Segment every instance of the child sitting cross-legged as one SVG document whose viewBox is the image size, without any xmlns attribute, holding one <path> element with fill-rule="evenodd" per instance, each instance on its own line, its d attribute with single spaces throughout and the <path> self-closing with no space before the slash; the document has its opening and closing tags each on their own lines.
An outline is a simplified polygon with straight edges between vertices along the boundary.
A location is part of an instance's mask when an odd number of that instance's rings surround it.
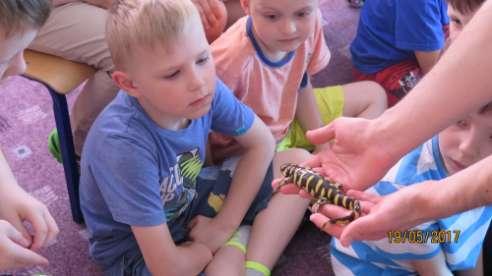
<svg viewBox="0 0 492 276">
<path fill-rule="evenodd" d="M 237 100 L 231 92 L 216 76 L 210 50 L 196 9 L 190 0 L 120 0 L 112 6 L 107 25 L 107 40 L 115 66 L 112 78 L 121 89 L 118 95 L 105 109 L 94 123 L 87 138 L 82 155 L 80 193 L 81 207 L 90 236 L 90 253 L 107 275 L 196 275 L 203 271 L 208 275 L 240 275 L 244 270 L 244 251 L 236 249 L 245 247 L 244 238 L 235 234 L 233 241 L 227 242 L 241 224 L 252 224 L 254 217 L 265 208 L 271 195 L 271 162 L 274 151 L 274 140 L 268 129 L 252 110 Z M 231 178 L 228 171 L 220 171 L 214 168 L 202 168 L 208 135 L 211 130 L 233 136 L 244 149 Z M 223 263 L 229 266 L 215 265 Z"/>
<path fill-rule="evenodd" d="M 374 118 L 386 109 L 386 98 L 383 90 L 377 83 L 368 81 L 315 89 L 311 83 L 311 77 L 323 69 L 330 60 L 330 55 L 323 32 L 318 0 L 239 0 L 246 16 L 237 21 L 212 43 L 212 52 L 219 77 L 231 88 L 238 99 L 250 107 L 264 121 L 276 139 L 277 147 L 273 162 L 274 177 L 280 177 L 280 166 L 285 163 L 294 163 L 299 164 L 311 158 L 311 151 L 320 150 L 308 142 L 304 134 L 306 130 L 315 129 L 340 116 Z M 246 259 L 247 274 L 268 275 L 300 224 L 310 201 L 298 197 L 277 193 L 272 197 L 267 208 L 256 218 L 247 250 Z M 224 135 L 213 133 L 210 140 L 212 159 L 218 163 L 241 154 L 243 147 Z M 263 229 L 255 233 L 254 229 Z"/>
</svg>

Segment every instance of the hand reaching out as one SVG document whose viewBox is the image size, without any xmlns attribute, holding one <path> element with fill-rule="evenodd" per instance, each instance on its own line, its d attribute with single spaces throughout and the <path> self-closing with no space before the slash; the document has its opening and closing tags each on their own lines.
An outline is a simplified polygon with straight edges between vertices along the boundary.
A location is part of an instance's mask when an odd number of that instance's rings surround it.
<svg viewBox="0 0 492 276">
<path fill-rule="evenodd" d="M 337 119 L 325 127 L 307 132 L 307 137 L 313 144 L 318 144 L 329 143 L 323 147 L 322 151 L 318 153 L 304 165 L 314 168 L 321 167 L 321 173 L 351 189 L 364 190 L 378 181 L 397 160 L 400 156 L 391 156 L 388 152 L 384 150 L 384 141 L 380 141 L 370 133 L 371 125 L 371 120 L 356 118 L 346 118 L 342 117 Z"/>
</svg>

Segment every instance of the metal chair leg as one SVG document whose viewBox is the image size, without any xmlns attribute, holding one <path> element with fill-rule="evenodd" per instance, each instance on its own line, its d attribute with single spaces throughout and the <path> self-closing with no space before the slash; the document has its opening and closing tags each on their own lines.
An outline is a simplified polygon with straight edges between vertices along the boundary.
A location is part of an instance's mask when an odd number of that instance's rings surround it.
<svg viewBox="0 0 492 276">
<path fill-rule="evenodd" d="M 65 176 L 66 180 L 69 198 L 73 220 L 79 224 L 83 224 L 83 216 L 80 208 L 79 195 L 79 173 L 77 165 L 69 116 L 68 107 L 65 95 L 57 93 L 52 88 L 48 87 L 53 103 L 53 109 L 55 118 L 56 126 L 58 132 Z"/>
</svg>

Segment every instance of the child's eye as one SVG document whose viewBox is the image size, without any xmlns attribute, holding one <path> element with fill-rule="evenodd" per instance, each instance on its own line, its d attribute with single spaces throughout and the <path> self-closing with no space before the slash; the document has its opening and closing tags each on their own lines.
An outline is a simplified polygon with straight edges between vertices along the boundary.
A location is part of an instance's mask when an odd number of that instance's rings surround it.
<svg viewBox="0 0 492 276">
<path fill-rule="evenodd" d="M 300 18 L 308 16 L 310 13 L 309 11 L 301 11 L 303 12 L 299 12 L 295 15 L 297 15 L 297 17 L 302 17 Z"/>
<path fill-rule="evenodd" d="M 172 79 L 178 76 L 180 72 L 178 69 L 177 71 L 173 72 L 170 74 L 164 76 L 165 79 Z"/>
<path fill-rule="evenodd" d="M 451 18 L 451 22 L 457 25 L 461 26 L 462 24 L 461 20 L 457 18 L 453 17 Z"/>
<path fill-rule="evenodd" d="M 468 125 L 468 121 L 466 120 L 461 120 L 457 122 L 456 125 L 461 128 L 466 128 Z"/>
<path fill-rule="evenodd" d="M 207 63 L 208 59 L 209 61 L 209 56 L 205 56 L 207 57 L 203 57 L 199 59 L 198 59 L 196 63 L 200 65 L 203 64 Z"/>
<path fill-rule="evenodd" d="M 265 18 L 272 21 L 277 19 L 279 17 L 276 15 L 272 14 L 271 14 L 264 15 Z"/>
</svg>

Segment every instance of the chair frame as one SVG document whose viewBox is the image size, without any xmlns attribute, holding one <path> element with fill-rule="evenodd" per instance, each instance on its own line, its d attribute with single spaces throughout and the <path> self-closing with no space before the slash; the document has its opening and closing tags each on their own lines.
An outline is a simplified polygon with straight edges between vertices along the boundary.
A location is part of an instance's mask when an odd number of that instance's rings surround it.
<svg viewBox="0 0 492 276">
<path fill-rule="evenodd" d="M 26 50 L 25 55 L 26 61 L 28 65 L 27 70 L 24 76 L 42 84 L 47 88 L 51 96 L 53 104 L 53 110 L 56 126 L 58 132 L 65 176 L 70 204 L 72 218 L 77 224 L 82 224 L 84 221 L 80 206 L 79 195 L 79 180 L 80 174 L 78 169 L 74 147 L 68 107 L 66 96 L 71 91 L 95 73 L 95 69 L 87 65 L 66 60 L 62 58 L 30 50 Z M 73 78 L 66 82 L 61 76 L 64 74 Z M 44 66 L 47 64 L 51 66 Z"/>
</svg>

